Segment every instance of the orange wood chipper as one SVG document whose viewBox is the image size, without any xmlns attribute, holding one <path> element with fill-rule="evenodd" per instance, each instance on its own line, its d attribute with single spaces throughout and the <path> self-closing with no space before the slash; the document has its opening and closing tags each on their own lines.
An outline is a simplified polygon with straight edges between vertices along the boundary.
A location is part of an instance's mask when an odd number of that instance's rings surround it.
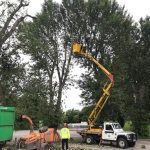
<svg viewBox="0 0 150 150">
<path fill-rule="evenodd" d="M 33 128 L 33 123 L 31 119 L 31 118 L 26 115 L 22 115 L 21 119 L 26 119 L 28 121 L 30 128 L 30 132 L 29 134 L 25 136 L 20 138 L 17 142 L 17 149 L 21 149 L 34 150 L 32 149 L 41 150 L 45 150 L 54 149 L 54 145 L 53 144 L 57 142 L 60 142 L 60 136 L 56 129 L 54 128 L 49 128 L 45 126 L 40 128 L 39 131 L 34 131 Z"/>
</svg>

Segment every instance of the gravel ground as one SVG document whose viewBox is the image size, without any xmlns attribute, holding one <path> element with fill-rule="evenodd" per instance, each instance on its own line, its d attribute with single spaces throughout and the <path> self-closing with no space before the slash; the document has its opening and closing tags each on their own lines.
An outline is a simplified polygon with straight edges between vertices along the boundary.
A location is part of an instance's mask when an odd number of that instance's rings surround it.
<svg viewBox="0 0 150 150">
<path fill-rule="evenodd" d="M 82 149 L 83 150 L 123 150 L 119 148 L 114 145 L 104 145 L 100 146 L 93 144 L 95 145 L 80 144 L 76 144 L 70 143 L 70 148 L 73 147 L 78 149 L 78 150 Z M 126 149 L 129 150 L 150 150 L 150 139 L 147 140 L 146 138 L 146 140 L 142 139 L 143 140 L 139 139 L 136 144 L 135 147 L 129 148 Z"/>
<path fill-rule="evenodd" d="M 90 145 L 85 144 L 81 144 L 81 139 L 79 135 L 74 131 L 71 131 L 71 135 L 72 139 L 69 143 L 69 150 L 122 150 L 114 145 L 104 145 L 100 146 L 96 144 Z M 129 148 L 126 149 L 128 150 L 150 150 L 150 139 L 138 139 L 136 143 L 135 147 Z M 14 134 L 13 138 L 15 139 L 16 137 L 17 139 L 20 138 L 22 136 L 26 135 L 30 132 L 29 131 L 25 131 L 23 130 L 21 131 L 15 131 Z M 78 143 L 75 143 L 73 142 L 78 141 Z M 59 146 L 60 148 L 60 145 Z"/>
</svg>

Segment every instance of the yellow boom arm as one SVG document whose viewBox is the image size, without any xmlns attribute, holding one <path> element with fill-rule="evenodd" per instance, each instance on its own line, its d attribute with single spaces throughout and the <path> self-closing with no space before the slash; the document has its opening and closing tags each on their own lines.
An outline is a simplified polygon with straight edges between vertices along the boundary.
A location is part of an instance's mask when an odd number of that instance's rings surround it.
<svg viewBox="0 0 150 150">
<path fill-rule="evenodd" d="M 103 92 L 102 96 L 101 96 L 96 105 L 90 114 L 88 118 L 88 123 L 90 127 L 94 126 L 95 122 L 97 118 L 104 106 L 107 101 L 107 100 L 109 97 L 109 92 L 111 88 L 112 87 L 114 82 L 113 77 L 113 75 L 102 65 L 94 58 L 90 55 L 84 52 L 80 43 L 73 43 L 72 47 L 72 51 L 75 53 L 82 55 L 87 58 L 94 62 L 106 75 L 109 79 L 109 82 L 106 82 L 105 86 L 104 84 Z"/>
</svg>

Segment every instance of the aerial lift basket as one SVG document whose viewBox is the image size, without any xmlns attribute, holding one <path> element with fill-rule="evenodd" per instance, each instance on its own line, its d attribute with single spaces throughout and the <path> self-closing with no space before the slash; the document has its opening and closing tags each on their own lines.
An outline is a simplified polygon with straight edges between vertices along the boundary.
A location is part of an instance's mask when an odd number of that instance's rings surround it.
<svg viewBox="0 0 150 150">
<path fill-rule="evenodd" d="M 79 43 L 73 43 L 72 49 L 74 53 L 80 53 L 81 49 L 81 44 Z"/>
</svg>

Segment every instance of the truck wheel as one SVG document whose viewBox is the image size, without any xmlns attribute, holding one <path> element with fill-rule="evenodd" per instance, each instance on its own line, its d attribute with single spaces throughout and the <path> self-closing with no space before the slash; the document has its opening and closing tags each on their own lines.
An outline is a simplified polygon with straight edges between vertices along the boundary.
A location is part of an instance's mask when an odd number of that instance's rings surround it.
<svg viewBox="0 0 150 150">
<path fill-rule="evenodd" d="M 2 141 L 2 143 L 0 140 L 0 150 L 5 146 L 6 146 L 6 141 Z"/>
<path fill-rule="evenodd" d="M 127 147 L 127 140 L 123 138 L 119 138 L 117 142 L 117 143 L 119 147 L 124 149 L 125 148 Z"/>
<path fill-rule="evenodd" d="M 3 145 L 1 143 L 0 146 L 0 150 L 2 149 Z"/>
<path fill-rule="evenodd" d="M 86 139 L 86 143 L 88 144 L 92 144 L 93 142 L 93 137 L 91 136 L 87 136 Z"/>
</svg>

